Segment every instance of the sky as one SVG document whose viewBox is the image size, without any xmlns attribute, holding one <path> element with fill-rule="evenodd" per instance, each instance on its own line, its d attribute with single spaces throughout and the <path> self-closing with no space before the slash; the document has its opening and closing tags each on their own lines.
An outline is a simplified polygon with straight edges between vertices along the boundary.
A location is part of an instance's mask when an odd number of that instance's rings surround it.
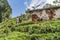
<svg viewBox="0 0 60 40">
<path fill-rule="evenodd" d="M 11 17 L 16 17 L 22 15 L 20 14 L 25 14 L 26 9 L 29 9 L 27 8 L 32 9 L 32 6 L 36 7 L 36 6 L 40 4 L 41 6 L 40 6 L 36 8 L 41 8 L 42 6 L 43 5 L 46 3 L 48 3 L 52 4 L 52 1 L 55 1 L 53 0 L 8 0 L 8 2 L 12 9 L 12 13 Z"/>
<path fill-rule="evenodd" d="M 27 0 L 8 0 L 8 2 L 12 9 L 12 16 L 10 17 L 15 17 L 20 16 L 20 15 L 25 13 L 26 7 L 27 6 L 23 3 Z M 29 3 L 30 3 L 30 1 L 26 1 Z"/>
</svg>

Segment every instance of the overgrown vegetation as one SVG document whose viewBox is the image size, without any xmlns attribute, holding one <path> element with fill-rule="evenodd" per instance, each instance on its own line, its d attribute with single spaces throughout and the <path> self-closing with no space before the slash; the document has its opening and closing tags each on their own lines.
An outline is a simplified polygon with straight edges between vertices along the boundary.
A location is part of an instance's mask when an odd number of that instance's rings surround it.
<svg viewBox="0 0 60 40">
<path fill-rule="evenodd" d="M 23 20 L 22 23 L 16 24 L 16 19 L 14 18 L 14 19 L 9 19 L 1 23 L 0 23 L 0 40 L 60 40 L 60 20 L 56 20 L 54 21 L 52 20 L 52 21 L 45 21 L 44 22 L 42 21 L 42 22 L 39 22 L 35 24 L 31 22 L 31 20 L 28 20 L 28 21 L 27 20 Z M 27 21 L 27 22 L 26 21 Z"/>
<path fill-rule="evenodd" d="M 18 17 L 22 17 L 23 18 L 22 23 L 17 24 L 16 22 L 16 18 L 5 19 L 5 18 L 9 18 L 10 17 L 11 9 L 7 1 L 8 0 L 0 0 L 0 23 L 1 21 L 0 26 L 0 40 L 60 40 L 60 19 L 55 20 L 53 21 L 54 20 L 45 21 L 41 21 L 37 23 L 33 24 L 35 23 L 32 23 L 31 19 L 27 16 L 28 18 L 30 19 L 26 20 L 26 17 L 25 19 L 26 15 L 24 14 Z M 31 14 L 28 14 L 29 12 L 30 11 L 26 11 L 27 14 L 29 15 Z M 6 21 L 3 21 L 4 20 Z"/>
<path fill-rule="evenodd" d="M 7 1 L 8 0 L 0 0 L 0 22 L 4 21 L 5 20 L 10 17 L 10 15 L 12 11 L 10 6 Z"/>
</svg>

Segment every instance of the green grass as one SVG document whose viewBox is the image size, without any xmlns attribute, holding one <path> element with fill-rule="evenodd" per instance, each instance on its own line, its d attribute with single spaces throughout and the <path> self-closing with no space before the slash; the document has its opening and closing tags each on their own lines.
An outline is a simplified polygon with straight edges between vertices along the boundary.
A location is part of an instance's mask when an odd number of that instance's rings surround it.
<svg viewBox="0 0 60 40">
<path fill-rule="evenodd" d="M 35 23 L 32 23 L 31 19 L 29 20 L 23 20 L 22 23 L 16 24 L 16 19 L 9 19 L 5 21 L 4 22 L 0 23 L 0 40 L 60 40 L 60 20 L 59 19 L 52 21 L 54 20 L 45 21 L 41 21 L 37 23 L 33 24 Z"/>
</svg>

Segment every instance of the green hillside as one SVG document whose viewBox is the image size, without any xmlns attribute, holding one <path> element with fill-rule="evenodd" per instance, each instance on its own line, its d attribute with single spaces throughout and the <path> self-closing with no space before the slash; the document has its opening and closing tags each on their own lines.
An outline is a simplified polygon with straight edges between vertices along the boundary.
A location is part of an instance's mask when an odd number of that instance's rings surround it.
<svg viewBox="0 0 60 40">
<path fill-rule="evenodd" d="M 10 6 L 11 5 L 9 5 L 7 0 L 0 0 L 0 40 L 60 40 L 60 19 L 52 20 L 45 21 L 41 21 L 36 23 L 32 23 L 32 21 L 28 16 L 30 16 L 32 15 L 27 13 L 29 13 L 29 10 L 26 11 L 26 15 L 24 14 L 21 14 L 21 16 L 17 16 L 23 19 L 22 22 L 23 23 L 18 23 L 17 25 L 16 20 L 16 18 L 11 18 L 10 15 L 12 14 L 12 10 Z M 28 17 L 26 20 L 26 16 Z"/>
<path fill-rule="evenodd" d="M 1 23 L 0 24 L 0 40 L 60 40 L 60 20 L 59 19 L 54 21 L 53 20 L 51 21 L 52 20 L 48 21 L 43 21 L 36 23 L 35 24 L 30 21 L 32 20 L 23 20 L 23 22 L 18 24 L 16 24 L 16 19 L 14 18 L 12 19 L 8 19 L 5 21 Z"/>
</svg>

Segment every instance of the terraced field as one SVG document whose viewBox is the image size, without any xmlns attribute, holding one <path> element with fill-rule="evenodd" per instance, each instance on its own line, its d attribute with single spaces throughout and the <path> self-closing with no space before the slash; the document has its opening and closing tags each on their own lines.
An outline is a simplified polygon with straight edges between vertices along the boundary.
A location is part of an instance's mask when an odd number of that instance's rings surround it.
<svg viewBox="0 0 60 40">
<path fill-rule="evenodd" d="M 30 21 L 32 20 L 23 20 L 23 22 L 18 24 L 16 24 L 16 19 L 8 19 L 10 20 L 6 20 L 5 22 L 0 23 L 0 40 L 60 40 L 60 20 L 58 19 L 54 21 L 52 20 L 47 21 L 43 21 L 36 23 L 35 24 Z"/>
</svg>

